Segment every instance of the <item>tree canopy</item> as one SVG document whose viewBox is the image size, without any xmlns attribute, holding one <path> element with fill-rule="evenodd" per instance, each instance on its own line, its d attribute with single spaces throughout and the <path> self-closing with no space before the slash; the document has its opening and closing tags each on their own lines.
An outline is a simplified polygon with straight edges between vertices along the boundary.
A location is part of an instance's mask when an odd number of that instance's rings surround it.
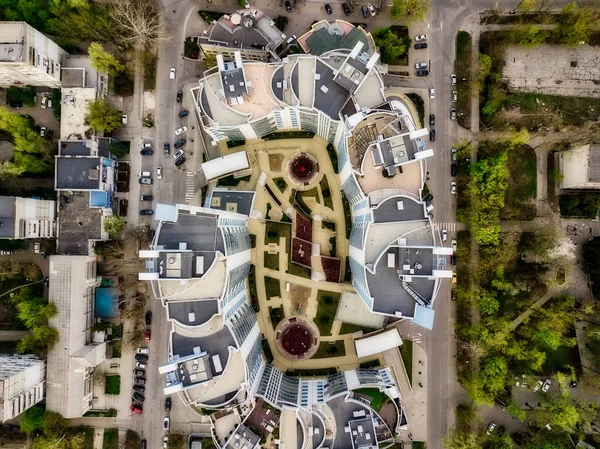
<svg viewBox="0 0 600 449">
<path fill-rule="evenodd" d="M 394 0 L 391 10 L 391 14 L 394 19 L 404 19 L 412 21 L 424 20 L 430 9 L 431 4 L 429 0 Z"/>
<path fill-rule="evenodd" d="M 574 46 L 583 43 L 588 43 L 592 31 L 592 27 L 600 18 L 600 14 L 591 6 L 580 6 L 575 2 L 571 2 L 563 8 L 559 16 L 559 24 L 557 30 L 559 42 L 567 45 Z"/>
<path fill-rule="evenodd" d="M 114 141 L 109 144 L 109 150 L 115 157 L 120 158 L 124 156 L 129 153 L 130 149 L 130 142 L 118 141 Z"/>
<path fill-rule="evenodd" d="M 389 64 L 394 62 L 394 60 L 399 58 L 407 53 L 410 43 L 410 39 L 400 37 L 389 28 L 386 27 L 375 30 L 372 34 L 376 46 L 380 48 L 381 61 Z"/>
<path fill-rule="evenodd" d="M 111 235 L 118 235 L 125 226 L 125 220 L 123 217 L 114 215 L 105 218 L 104 225 L 104 230 Z"/>
<path fill-rule="evenodd" d="M 99 72 L 105 72 L 112 76 L 114 76 L 123 71 L 125 67 L 115 56 L 104 49 L 103 45 L 97 42 L 92 42 L 89 47 L 88 50 L 92 66 Z"/>
<path fill-rule="evenodd" d="M 29 434 L 37 430 L 42 430 L 44 421 L 44 414 L 45 412 L 44 407 L 36 405 L 26 410 L 21 417 L 20 426 L 22 432 Z"/>
<path fill-rule="evenodd" d="M 112 131 L 121 126 L 122 114 L 116 109 L 110 106 L 105 98 L 101 97 L 92 102 L 88 103 L 88 112 L 85 118 L 87 124 L 96 131 L 101 134 Z"/>
</svg>

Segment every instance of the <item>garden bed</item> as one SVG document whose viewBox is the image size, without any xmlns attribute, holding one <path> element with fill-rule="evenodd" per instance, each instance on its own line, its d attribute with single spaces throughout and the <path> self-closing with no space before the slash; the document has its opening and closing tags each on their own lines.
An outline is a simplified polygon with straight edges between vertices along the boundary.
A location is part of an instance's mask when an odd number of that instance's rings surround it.
<svg viewBox="0 0 600 449">
<path fill-rule="evenodd" d="M 338 305 L 341 295 L 340 293 L 321 290 L 318 290 L 317 297 L 318 307 L 316 316 L 314 321 L 318 327 L 321 336 L 327 336 L 331 335 L 331 330 L 337 311 Z"/>
</svg>

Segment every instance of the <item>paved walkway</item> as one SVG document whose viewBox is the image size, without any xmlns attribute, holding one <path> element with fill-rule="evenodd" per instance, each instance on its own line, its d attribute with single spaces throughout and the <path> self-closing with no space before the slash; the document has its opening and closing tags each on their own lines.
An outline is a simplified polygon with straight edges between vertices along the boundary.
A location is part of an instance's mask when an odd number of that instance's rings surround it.
<svg viewBox="0 0 600 449">
<path fill-rule="evenodd" d="M 536 302 L 520 315 L 510 324 L 509 329 L 511 331 L 517 328 L 521 324 L 538 309 L 544 305 L 550 299 L 558 294 L 567 287 L 567 282 L 563 286 L 552 288 Z"/>
<path fill-rule="evenodd" d="M 30 333 L 30 331 L 26 330 L 3 330 L 1 331 L 0 332 L 0 341 L 7 341 L 11 342 L 14 341 L 18 341 L 20 340 Z"/>
</svg>

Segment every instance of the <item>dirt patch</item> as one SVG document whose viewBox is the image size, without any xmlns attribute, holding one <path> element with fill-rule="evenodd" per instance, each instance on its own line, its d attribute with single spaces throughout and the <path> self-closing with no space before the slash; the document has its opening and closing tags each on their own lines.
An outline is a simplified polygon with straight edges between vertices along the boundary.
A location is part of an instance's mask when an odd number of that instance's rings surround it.
<svg viewBox="0 0 600 449">
<path fill-rule="evenodd" d="M 284 154 L 270 154 L 269 157 L 269 163 L 271 171 L 275 172 L 279 172 L 281 171 L 282 163 L 284 158 Z"/>
<path fill-rule="evenodd" d="M 300 309 L 306 309 L 312 292 L 312 288 L 303 286 L 296 284 L 291 284 L 289 294 L 288 296 L 290 300 L 289 303 L 292 313 L 296 313 Z"/>
<path fill-rule="evenodd" d="M 14 151 L 14 145 L 10 142 L 5 140 L 1 140 L 0 143 L 0 161 L 7 161 L 11 159 L 12 159 Z"/>
</svg>

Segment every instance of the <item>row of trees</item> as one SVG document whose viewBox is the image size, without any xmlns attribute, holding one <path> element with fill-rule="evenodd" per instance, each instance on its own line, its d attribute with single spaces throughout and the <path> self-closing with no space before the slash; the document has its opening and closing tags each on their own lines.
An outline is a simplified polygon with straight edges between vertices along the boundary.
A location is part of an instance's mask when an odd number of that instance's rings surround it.
<svg viewBox="0 0 600 449">
<path fill-rule="evenodd" d="M 54 303 L 50 303 L 43 298 L 35 294 L 34 290 L 30 287 L 23 287 L 16 295 L 11 298 L 11 302 L 15 305 L 18 317 L 23 323 L 30 333 L 20 340 L 17 346 L 18 353 L 32 353 L 40 355 L 44 355 L 58 342 L 59 334 L 55 328 L 48 326 L 48 320 L 58 314 L 58 308 Z"/>
<path fill-rule="evenodd" d="M 85 449 L 85 438 L 84 434 L 68 427 L 69 421 L 57 412 L 46 411 L 40 406 L 34 406 L 24 412 L 20 424 L 21 430 L 33 438 L 31 449 Z"/>
</svg>

